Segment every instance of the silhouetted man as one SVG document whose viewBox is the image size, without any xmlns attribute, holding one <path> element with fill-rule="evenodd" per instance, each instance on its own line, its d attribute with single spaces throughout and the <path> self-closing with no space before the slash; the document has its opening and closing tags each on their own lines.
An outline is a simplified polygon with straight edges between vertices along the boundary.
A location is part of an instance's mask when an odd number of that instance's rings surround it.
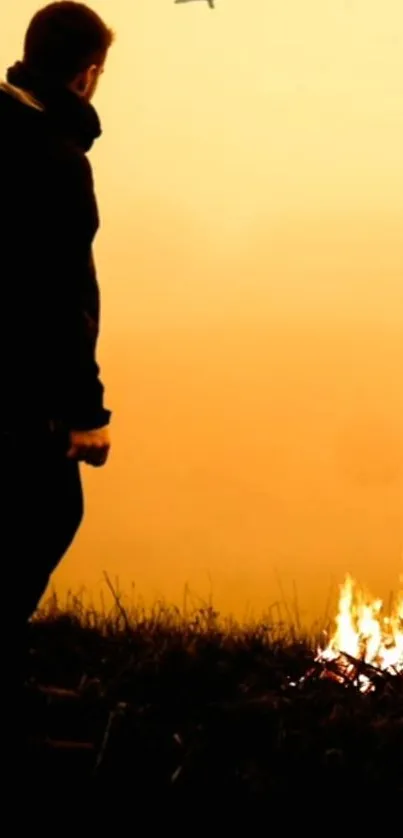
<svg viewBox="0 0 403 838">
<path fill-rule="evenodd" d="M 2 446 L 2 582 L 18 621 L 27 620 L 35 610 L 52 573 L 73 540 L 84 514 L 79 461 L 98 467 L 106 463 L 110 445 L 108 429 L 111 413 L 105 408 L 96 351 L 99 323 L 99 295 L 91 247 L 99 224 L 91 170 L 86 154 L 102 131 L 97 114 L 90 103 L 114 36 L 96 13 L 78 2 L 56 2 L 39 11 L 30 23 L 24 42 L 24 58 L 7 71 L 7 80 L 0 85 L 1 293 L 1 407 L 0 420 Z"/>
</svg>

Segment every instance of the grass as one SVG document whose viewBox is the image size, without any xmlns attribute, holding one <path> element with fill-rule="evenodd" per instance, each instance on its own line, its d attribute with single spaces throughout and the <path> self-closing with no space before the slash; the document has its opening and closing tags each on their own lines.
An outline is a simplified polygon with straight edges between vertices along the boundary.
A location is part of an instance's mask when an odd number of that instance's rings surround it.
<svg viewBox="0 0 403 838">
<path fill-rule="evenodd" d="M 204 812 L 241 806 L 277 805 L 302 796 L 306 801 L 343 799 L 403 793 L 403 680 L 400 676 L 379 678 L 369 670 L 375 689 L 364 696 L 350 682 L 340 683 L 315 660 L 315 640 L 283 622 L 265 622 L 242 626 L 231 620 L 222 621 L 210 604 L 185 614 L 161 604 L 150 610 L 138 607 L 126 610 L 117 594 L 114 609 L 101 615 L 73 600 L 62 610 L 54 599 L 30 626 L 29 673 L 24 697 L 28 737 L 28 770 L 45 788 L 54 785 L 88 793 L 119 794 L 121 811 L 136 802 L 153 801 L 153 805 Z"/>
</svg>

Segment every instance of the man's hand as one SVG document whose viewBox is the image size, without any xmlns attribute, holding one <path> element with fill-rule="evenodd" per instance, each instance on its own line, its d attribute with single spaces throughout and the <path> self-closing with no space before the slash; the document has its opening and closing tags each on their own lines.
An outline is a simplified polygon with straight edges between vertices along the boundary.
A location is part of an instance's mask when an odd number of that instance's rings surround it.
<svg viewBox="0 0 403 838">
<path fill-rule="evenodd" d="M 70 431 L 70 448 L 67 454 L 67 458 L 82 461 L 94 467 L 102 467 L 107 461 L 111 445 L 108 426 L 104 428 L 86 431 Z"/>
</svg>

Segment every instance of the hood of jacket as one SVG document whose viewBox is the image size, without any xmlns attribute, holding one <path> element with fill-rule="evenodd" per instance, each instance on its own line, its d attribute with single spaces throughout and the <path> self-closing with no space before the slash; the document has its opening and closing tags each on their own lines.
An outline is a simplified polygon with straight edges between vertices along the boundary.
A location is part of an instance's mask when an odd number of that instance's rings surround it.
<svg viewBox="0 0 403 838">
<path fill-rule="evenodd" d="M 101 136 L 102 130 L 98 114 L 92 104 L 83 99 L 67 88 L 53 85 L 33 73 L 20 61 L 8 69 L 6 81 L 0 84 L 0 90 L 14 101 L 32 111 L 40 112 L 45 115 L 47 121 L 52 131 L 85 153 L 91 149 L 96 139 Z"/>
</svg>

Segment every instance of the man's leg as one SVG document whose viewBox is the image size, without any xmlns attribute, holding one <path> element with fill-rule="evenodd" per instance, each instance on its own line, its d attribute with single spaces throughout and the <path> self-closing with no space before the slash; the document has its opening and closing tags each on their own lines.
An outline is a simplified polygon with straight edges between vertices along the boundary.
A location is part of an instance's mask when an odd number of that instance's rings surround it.
<svg viewBox="0 0 403 838">
<path fill-rule="evenodd" d="M 56 434 L 33 432 L 31 440 L 16 434 L 8 435 L 3 485 L 7 486 L 7 497 L 2 516 L 6 518 L 3 530 L 8 533 L 7 558 L 11 582 L 10 591 L 13 600 L 14 614 L 18 622 L 26 622 L 36 609 L 52 574 L 74 539 L 83 517 L 83 498 L 79 467 L 77 463 L 67 459 L 65 442 Z"/>
<path fill-rule="evenodd" d="M 67 444 L 56 435 L 32 429 L 29 425 L 19 431 L 1 432 L 2 454 L 0 465 L 2 496 L 0 503 L 1 540 L 0 544 L 1 564 L 0 589 L 3 595 L 3 634 L 7 680 L 4 697 L 7 706 L 6 763 L 9 767 L 9 782 L 25 793 L 34 788 L 34 781 L 40 766 L 33 765 L 29 742 L 31 708 L 24 689 L 29 670 L 29 619 L 37 607 L 51 575 L 72 542 L 81 522 L 83 514 L 83 502 L 79 466 L 66 458 Z"/>
</svg>

